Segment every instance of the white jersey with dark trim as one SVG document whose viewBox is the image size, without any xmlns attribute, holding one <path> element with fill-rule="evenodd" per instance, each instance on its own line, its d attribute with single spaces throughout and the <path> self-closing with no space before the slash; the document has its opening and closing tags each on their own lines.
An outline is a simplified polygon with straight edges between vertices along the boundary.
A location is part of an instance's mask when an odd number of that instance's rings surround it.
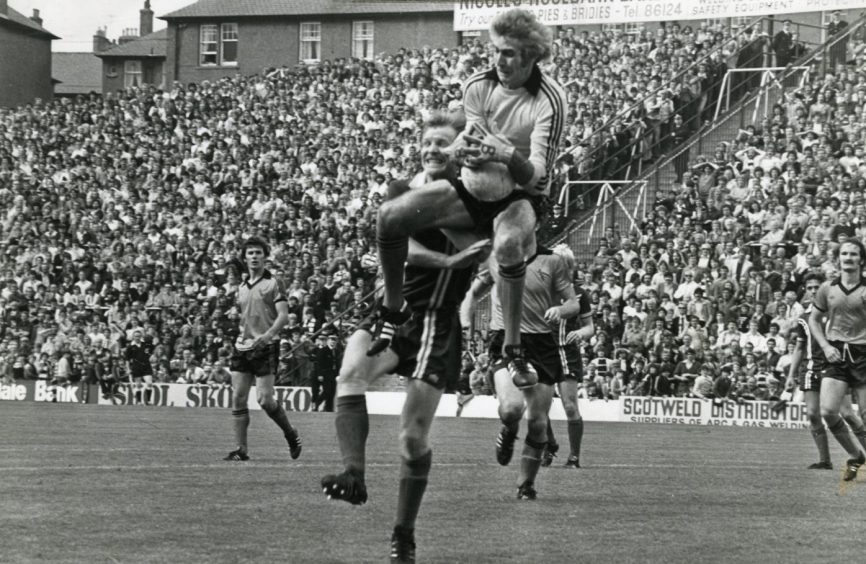
<svg viewBox="0 0 866 564">
<path fill-rule="evenodd" d="M 538 334 L 553 333 L 555 328 L 545 320 L 545 313 L 550 308 L 560 305 L 567 289 L 573 287 L 568 267 L 563 258 L 549 250 L 539 247 L 539 253 L 527 264 L 526 268 L 520 333 Z M 495 288 L 491 293 L 491 312 L 490 328 L 495 331 L 504 329 L 501 303 Z"/>
<path fill-rule="evenodd" d="M 250 349 L 255 339 L 262 336 L 272 327 L 278 316 L 276 304 L 287 299 L 283 283 L 273 276 L 269 271 L 265 270 L 262 276 L 251 284 L 247 280 L 241 283 L 238 288 L 238 302 L 240 313 L 240 331 L 235 344 L 236 348 L 241 351 Z"/>
<path fill-rule="evenodd" d="M 519 187 L 535 195 L 548 195 L 550 188 L 550 173 L 554 166 L 564 130 L 568 108 L 566 94 L 557 82 L 543 73 L 536 64 L 526 84 L 516 89 L 509 89 L 502 86 L 494 69 L 474 75 L 467 80 L 464 86 L 463 104 L 468 124 L 478 123 L 493 134 L 504 136 L 517 150 L 533 164 L 535 173 L 530 181 Z"/>
<path fill-rule="evenodd" d="M 822 284 L 813 301 L 812 306 L 824 313 L 827 320 L 825 328 L 825 336 L 828 341 L 840 341 L 852 344 L 866 344 L 866 279 L 862 278 L 851 288 L 844 287 L 841 283 L 841 278 Z"/>
</svg>

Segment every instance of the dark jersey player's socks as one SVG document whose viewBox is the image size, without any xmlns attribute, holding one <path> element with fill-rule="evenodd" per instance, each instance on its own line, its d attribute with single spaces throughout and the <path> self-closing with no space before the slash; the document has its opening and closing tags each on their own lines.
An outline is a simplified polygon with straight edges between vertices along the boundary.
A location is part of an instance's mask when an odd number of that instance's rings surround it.
<svg viewBox="0 0 866 564">
<path fill-rule="evenodd" d="M 365 394 L 338 397 L 336 401 L 336 410 L 335 425 L 344 466 L 348 470 L 363 475 L 365 467 L 365 448 L 369 430 L 369 420 Z"/>
<path fill-rule="evenodd" d="M 416 520 L 427 484 L 432 461 L 432 450 L 414 461 L 402 457 L 396 520 L 396 525 L 409 529 L 414 529 Z"/>
</svg>

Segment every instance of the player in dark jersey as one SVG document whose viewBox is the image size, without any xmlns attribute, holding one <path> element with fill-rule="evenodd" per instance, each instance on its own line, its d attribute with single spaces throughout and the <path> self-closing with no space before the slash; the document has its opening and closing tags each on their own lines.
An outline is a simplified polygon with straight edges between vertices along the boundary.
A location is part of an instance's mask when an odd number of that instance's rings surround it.
<svg viewBox="0 0 866 564">
<path fill-rule="evenodd" d="M 133 331 L 132 340 L 126 348 L 125 355 L 128 373 L 132 383 L 133 393 L 133 402 L 147 405 L 151 399 L 153 380 L 153 371 L 150 358 L 154 350 L 153 344 L 143 340 L 143 332 L 140 328 Z"/>
<path fill-rule="evenodd" d="M 808 322 L 811 311 L 811 304 L 805 313 L 797 319 L 796 333 L 797 337 L 796 344 L 786 383 L 786 389 L 792 390 L 798 380 L 805 404 L 811 432 L 819 453 L 819 461 L 810 465 L 808 469 L 832 469 L 827 435 L 820 411 L 820 377 L 824 364 L 824 353 L 813 337 Z M 851 404 L 850 395 L 843 399 L 839 414 L 848 424 L 862 446 L 866 449 L 866 428 Z M 811 303 L 824 279 L 821 274 L 813 273 L 806 276 L 804 280 L 807 296 Z"/>
<path fill-rule="evenodd" d="M 563 380 L 564 375 L 554 328 L 563 319 L 577 315 L 580 311 L 580 300 L 575 294 L 567 260 L 561 256 L 567 248 L 559 247 L 557 253 L 539 246 L 537 252 L 527 261 L 520 336 L 526 347 L 527 361 L 531 363 L 539 378 L 539 383 L 534 387 L 520 390 L 513 382 L 504 364 L 505 360 L 501 354 L 501 345 L 504 339 L 503 312 L 495 291 L 491 292 L 492 314 L 490 325 L 492 332 L 489 352 L 492 363 L 500 418 L 503 425 L 497 438 L 496 454 L 498 463 L 508 465 L 512 457 L 520 421 L 526 412 L 528 428 L 521 459 L 517 495 L 518 499 L 533 500 L 537 495 L 534 485 L 548 436 L 548 416 L 553 396 L 553 387 Z M 474 304 L 487 288 L 499 281 L 494 267 L 475 281 L 461 311 L 464 326 L 471 318 Z"/>
<path fill-rule="evenodd" d="M 225 460 L 244 461 L 249 459 L 247 445 L 247 430 L 250 422 L 248 399 L 250 388 L 255 384 L 257 401 L 261 408 L 279 427 L 283 433 L 293 459 L 297 459 L 302 449 L 301 439 L 296 429 L 290 423 L 284 407 L 276 401 L 274 385 L 279 356 L 279 334 L 288 321 L 288 306 L 285 290 L 281 281 L 273 276 L 265 267 L 265 260 L 269 253 L 269 245 L 260 237 L 251 237 L 243 243 L 243 256 L 248 276 L 238 287 L 238 304 L 240 312 L 240 326 L 230 363 L 232 386 L 232 415 L 237 449 L 226 455 Z"/>
<path fill-rule="evenodd" d="M 590 339 L 595 334 L 593 314 L 589 296 L 580 289 L 576 289 L 575 294 L 579 304 L 579 313 L 575 316 L 560 320 L 557 337 L 560 361 L 563 371 L 563 379 L 558 383 L 559 393 L 567 419 L 570 452 L 564 466 L 568 468 L 580 468 L 579 462 L 584 426 L 583 420 L 579 410 L 577 394 L 579 386 L 583 379 L 583 366 L 579 345 L 581 341 Z M 550 466 L 559 449 L 548 417 L 548 441 L 542 457 L 542 467 Z M 573 276 L 575 261 L 573 252 L 565 245 L 554 248 L 555 252 L 564 258 L 568 266 L 569 274 Z"/>
<path fill-rule="evenodd" d="M 853 440 L 845 427 L 840 411 L 846 395 L 853 389 L 862 416 L 866 410 L 866 281 L 861 273 L 866 263 L 866 249 L 859 240 L 849 239 L 839 245 L 840 276 L 832 282 L 823 284 L 816 294 L 809 320 L 812 336 L 823 351 L 825 360 L 821 381 L 820 402 L 821 413 L 828 428 L 850 457 L 847 462 L 843 477 L 845 481 L 854 480 L 860 467 L 866 462 L 866 455 Z"/>
<path fill-rule="evenodd" d="M 471 282 L 475 265 L 489 254 L 490 240 L 477 241 L 458 252 L 451 240 L 438 230 L 427 230 L 414 235 L 409 244 L 408 265 L 403 291 L 412 313 L 411 320 L 398 328 L 387 349 L 372 357 L 367 352 L 372 341 L 371 322 L 364 324 L 348 341 L 337 383 L 337 414 L 335 424 L 345 470 L 341 474 L 324 476 L 321 483 L 324 493 L 330 498 L 360 505 L 368 500 L 365 482 L 365 448 L 369 425 L 364 395 L 370 383 L 384 374 L 397 373 L 407 378 L 407 392 L 402 414 L 400 440 L 401 465 L 397 515 L 391 546 L 391 562 L 414 562 L 415 545 L 414 532 L 415 521 L 427 483 L 432 457 L 428 437 L 433 418 L 443 392 L 449 383 L 456 384 L 461 368 L 461 329 L 459 323 L 458 308 Z M 418 189 L 431 179 L 454 180 L 455 167 L 443 150 L 453 142 L 461 124 L 451 116 L 435 113 L 426 123 L 422 138 L 421 155 L 424 172 L 410 183 L 396 182 L 389 187 L 389 197 L 395 197 L 408 189 Z"/>
<path fill-rule="evenodd" d="M 486 237 L 492 234 L 499 279 L 496 289 L 503 305 L 505 335 L 502 346 L 513 381 L 520 388 L 530 388 L 538 382 L 538 376 L 526 361 L 524 348 L 520 341 L 520 325 L 526 258 L 535 250 L 535 233 L 540 199 L 549 194 L 551 174 L 565 127 L 568 106 L 564 90 L 556 81 L 542 72 L 539 63 L 551 56 L 552 31 L 527 10 L 516 8 L 499 13 L 490 24 L 490 37 L 495 51 L 493 68 L 469 78 L 464 85 L 463 103 L 470 129 L 478 132 L 463 137 L 455 146 L 467 166 L 462 172 L 463 184 L 457 185 L 439 181 L 383 205 L 378 211 L 377 240 L 385 286 L 381 317 L 371 354 L 385 347 L 395 327 L 407 319 L 401 289 L 408 238 L 420 229 L 443 228 L 480 231 Z M 474 188 L 472 178 L 484 178 Z"/>
</svg>

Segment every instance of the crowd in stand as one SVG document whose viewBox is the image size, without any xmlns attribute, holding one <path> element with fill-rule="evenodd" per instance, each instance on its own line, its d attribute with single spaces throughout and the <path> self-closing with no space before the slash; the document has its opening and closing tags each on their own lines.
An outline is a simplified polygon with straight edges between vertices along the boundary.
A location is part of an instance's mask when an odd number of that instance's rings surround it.
<svg viewBox="0 0 866 564">
<path fill-rule="evenodd" d="M 462 81 L 490 64 L 489 46 L 477 42 L 452 48 L 412 50 L 380 55 L 374 61 L 336 60 L 186 85 L 175 83 L 163 91 L 151 86 L 0 110 L 0 374 L 1 379 L 126 380 L 125 348 L 138 330 L 153 349 L 151 361 L 157 381 L 228 384 L 227 359 L 239 322 L 233 298 L 241 277 L 233 264 L 242 240 L 257 233 L 272 245 L 268 268 L 285 282 L 289 297 L 289 326 L 284 334 L 279 383 L 311 386 L 334 376 L 342 340 L 368 307 L 376 276 L 375 215 L 389 181 L 416 171 L 420 126 L 432 110 L 459 107 Z M 554 58 L 545 69 L 566 85 L 572 107 L 566 144 L 579 149 L 576 160 L 564 160 L 559 178 L 603 166 L 597 149 L 625 141 L 638 123 L 663 130 L 676 112 L 701 115 L 712 98 L 705 75 L 734 65 L 755 36 L 735 37 L 731 31 L 699 23 L 695 28 L 674 24 L 656 32 L 558 32 Z M 860 90 L 819 85 L 800 94 L 806 117 L 788 107 L 751 137 L 765 158 L 770 149 L 763 139 L 801 133 L 800 120 L 821 122 L 814 142 L 807 137 L 795 156 L 804 173 L 792 181 L 790 169 L 768 170 L 757 192 L 770 194 L 783 182 L 797 186 L 814 172 L 811 165 L 842 149 L 825 145 L 842 137 L 837 98 Z M 663 263 L 655 255 L 665 251 L 670 272 L 692 260 L 691 246 L 675 238 L 673 251 L 660 242 L 684 225 L 697 226 L 719 211 L 719 236 L 743 221 L 742 198 L 732 210 L 717 209 L 714 202 L 727 202 L 734 187 L 697 177 L 655 220 L 655 242 L 645 234 L 635 250 L 643 272 Z M 598 358 L 612 358 L 624 332 L 604 321 L 634 301 L 627 284 L 624 297 L 593 293 L 599 312 Z M 610 256 L 630 259 L 583 272 L 587 286 L 612 283 L 633 267 L 629 252 L 611 240 Z M 856 219 L 863 206 L 838 194 L 834 203 L 825 197 L 826 214 L 848 206 Z M 639 353 L 652 365 L 651 353 L 639 347 L 631 351 L 625 376 L 633 375 Z M 663 84 L 671 85 L 636 110 L 623 111 Z M 742 178 L 746 169 L 721 166 L 716 176 Z M 652 313 L 664 297 L 659 293 L 643 309 Z M 715 47 L 719 47 L 703 66 L 690 65 Z M 476 353 L 483 349 L 482 335 L 468 343 Z M 857 149 L 844 162 L 847 166 L 863 152 Z M 712 269 L 696 274 L 702 284 Z M 831 243 L 814 252 L 829 252 Z"/>
<path fill-rule="evenodd" d="M 857 42 L 850 58 L 825 73 L 814 75 L 802 88 L 790 87 L 763 122 L 740 132 L 737 138 L 721 144 L 712 155 L 698 156 L 676 185 L 658 198 L 654 210 L 637 225 L 638 229 L 618 238 L 610 228 L 591 263 L 580 264 L 578 276 L 594 305 L 597 331 L 594 338 L 583 346 L 588 363 L 586 392 L 589 396 L 615 398 L 622 394 L 750 399 L 777 399 L 786 387 L 798 320 L 810 305 L 804 282 L 814 276 L 830 281 L 837 273 L 837 248 L 850 237 L 866 242 L 866 56 Z"/>
</svg>

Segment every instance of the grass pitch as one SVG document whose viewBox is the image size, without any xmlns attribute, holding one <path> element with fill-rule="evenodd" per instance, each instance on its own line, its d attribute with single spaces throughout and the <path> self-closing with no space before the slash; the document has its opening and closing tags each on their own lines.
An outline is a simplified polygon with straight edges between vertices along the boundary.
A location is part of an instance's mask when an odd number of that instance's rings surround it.
<svg viewBox="0 0 866 564">
<path fill-rule="evenodd" d="M 289 413 L 303 436 L 304 452 L 293 462 L 279 432 L 263 412 L 251 411 L 250 462 L 224 462 L 220 459 L 234 446 L 228 410 L 96 406 L 0 402 L 0 562 L 386 562 L 394 514 L 398 476 L 397 417 L 372 416 L 367 459 L 368 505 L 357 507 L 325 499 L 318 486 L 321 476 L 341 469 L 331 414 Z M 562 458 L 539 475 L 537 502 L 515 500 L 519 448 L 510 467 L 497 466 L 493 450 L 498 423 L 490 420 L 438 419 L 433 427 L 433 469 L 416 530 L 419 562 L 686 562 L 825 562 L 862 560 L 866 484 L 858 482 L 842 488 L 839 476 L 845 453 L 833 445 L 835 471 L 805 470 L 817 457 L 808 431 L 600 423 L 587 423 L 580 470 L 564 470 Z M 568 444 L 564 422 L 554 423 L 561 444 Z"/>
</svg>

